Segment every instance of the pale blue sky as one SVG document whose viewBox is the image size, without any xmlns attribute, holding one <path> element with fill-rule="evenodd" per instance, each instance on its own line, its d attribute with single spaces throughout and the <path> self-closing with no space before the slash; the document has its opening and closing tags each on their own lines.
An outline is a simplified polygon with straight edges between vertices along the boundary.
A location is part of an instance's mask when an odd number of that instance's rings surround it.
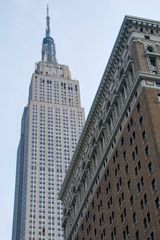
<svg viewBox="0 0 160 240">
<path fill-rule="evenodd" d="M 51 26 L 51 33 L 55 40 L 57 53 L 57 59 L 59 63 L 69 65 L 72 74 L 72 78 L 80 80 L 82 104 L 88 113 L 91 104 L 110 54 L 121 24 L 125 14 L 133 15 L 160 20 L 160 2 L 157 0 L 135 0 L 133 1 L 125 0 L 55 0 L 6 0 L 1 2 L 0 27 L 0 67 L 1 71 L 0 76 L 0 146 L 1 153 L 0 182 L 0 239 L 7 240 L 11 240 L 11 235 L 15 178 L 16 154 L 20 133 L 20 125 L 23 108 L 27 103 L 29 83 L 34 70 L 35 62 L 39 61 L 41 57 L 41 44 L 45 31 L 45 16 L 47 2 L 50 6 Z"/>
</svg>

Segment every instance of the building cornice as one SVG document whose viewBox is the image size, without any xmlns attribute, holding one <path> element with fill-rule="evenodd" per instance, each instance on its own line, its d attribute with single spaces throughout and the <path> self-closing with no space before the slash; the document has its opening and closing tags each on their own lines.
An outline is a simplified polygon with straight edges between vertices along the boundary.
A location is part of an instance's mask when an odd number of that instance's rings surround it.
<svg viewBox="0 0 160 240">
<path fill-rule="evenodd" d="M 155 30 L 160 30 L 160 21 L 156 21 L 150 20 L 143 18 L 134 17 L 130 16 L 125 16 L 124 20 L 121 27 L 110 57 L 102 78 L 102 79 L 95 97 L 89 113 L 84 127 L 73 157 L 62 186 L 60 193 L 59 192 L 60 199 L 63 199 L 63 196 L 66 188 L 72 175 L 72 173 L 76 165 L 83 148 L 84 148 L 85 142 L 89 132 L 94 122 L 96 117 L 100 111 L 101 107 L 100 106 L 105 96 L 106 95 L 102 93 L 105 93 L 108 88 L 110 84 L 111 79 L 113 79 L 113 75 L 115 67 L 119 62 L 120 58 L 121 60 L 121 55 L 125 47 L 128 40 L 129 34 L 129 30 L 130 30 L 134 27 L 140 27 L 149 28 Z"/>
</svg>

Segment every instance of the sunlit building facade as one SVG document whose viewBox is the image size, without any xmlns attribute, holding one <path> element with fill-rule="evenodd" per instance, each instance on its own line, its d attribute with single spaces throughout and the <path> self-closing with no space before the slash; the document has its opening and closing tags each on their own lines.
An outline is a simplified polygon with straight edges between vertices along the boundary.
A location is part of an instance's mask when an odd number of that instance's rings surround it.
<svg viewBox="0 0 160 240">
<path fill-rule="evenodd" d="M 15 200 L 14 208 L 13 227 L 12 240 L 63 240 L 63 233 L 61 225 L 62 221 L 62 207 L 61 202 L 58 198 L 58 194 L 63 180 L 83 127 L 84 123 L 84 110 L 81 106 L 80 97 L 79 81 L 71 79 L 71 75 L 68 66 L 62 65 L 57 63 L 55 46 L 53 38 L 50 35 L 50 20 L 47 8 L 47 15 L 46 19 L 47 23 L 46 34 L 42 44 L 42 60 L 36 64 L 36 69 L 32 76 L 29 92 L 28 104 L 24 109 L 21 128 L 21 135 L 18 149 L 17 160 Z"/>
</svg>

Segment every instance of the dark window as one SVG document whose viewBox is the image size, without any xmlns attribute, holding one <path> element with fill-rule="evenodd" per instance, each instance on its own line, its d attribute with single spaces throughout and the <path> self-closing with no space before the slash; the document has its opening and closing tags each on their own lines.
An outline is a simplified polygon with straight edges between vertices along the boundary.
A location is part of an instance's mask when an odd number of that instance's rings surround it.
<svg viewBox="0 0 160 240">
<path fill-rule="evenodd" d="M 129 133 L 130 130 L 130 125 L 129 123 L 127 127 Z"/>
<path fill-rule="evenodd" d="M 151 66 L 156 67 L 156 58 L 154 57 L 150 57 L 150 62 Z"/>
<path fill-rule="evenodd" d="M 138 168 L 140 171 L 141 168 L 141 164 L 139 160 L 138 162 Z"/>
<path fill-rule="evenodd" d="M 144 225 L 145 230 L 147 227 L 147 219 L 145 217 L 143 221 Z"/>
<path fill-rule="evenodd" d="M 153 52 L 154 51 L 152 46 L 148 46 L 147 49 L 149 52 Z"/>
<path fill-rule="evenodd" d="M 154 178 L 151 183 L 153 191 L 155 191 L 156 187 L 156 182 L 155 178 Z"/>
<path fill-rule="evenodd" d="M 144 197 L 144 202 L 146 206 L 147 203 L 147 194 L 145 192 Z"/>
<path fill-rule="evenodd" d="M 137 111 L 141 110 L 140 109 L 140 103 L 138 103 L 137 106 Z"/>
<path fill-rule="evenodd" d="M 124 151 L 123 154 L 124 159 L 126 160 L 126 151 Z"/>
<path fill-rule="evenodd" d="M 145 153 L 147 157 L 150 153 L 148 145 L 147 145 L 145 149 Z"/>
<path fill-rule="evenodd" d="M 141 190 L 141 186 L 139 182 L 137 185 L 137 186 L 139 193 Z"/>
<path fill-rule="evenodd" d="M 131 187 L 131 183 L 129 179 L 128 184 L 128 189 L 132 188 Z"/>
<path fill-rule="evenodd" d="M 152 231 L 151 233 L 150 237 L 151 235 L 151 240 L 155 240 L 154 233 Z"/>
<path fill-rule="evenodd" d="M 138 146 L 136 146 L 135 149 L 136 154 L 138 154 Z"/>
<path fill-rule="evenodd" d="M 150 213 L 148 211 L 147 216 L 147 220 L 149 224 L 151 221 Z"/>
<path fill-rule="evenodd" d="M 140 240 L 140 238 L 139 231 L 137 230 L 135 235 L 136 239 L 136 240 Z"/>
<path fill-rule="evenodd" d="M 148 170 L 150 174 L 152 171 L 152 162 L 149 162 L 148 166 Z"/>
<path fill-rule="evenodd" d="M 135 152 L 133 150 L 132 155 L 132 159 L 135 160 Z"/>
<path fill-rule="evenodd" d="M 160 200 L 158 196 L 155 201 L 156 207 L 158 209 L 160 209 Z"/>
<path fill-rule="evenodd" d="M 144 186 L 144 180 L 143 175 L 140 180 L 142 186 Z M 146 194 L 145 193 L 145 195 L 146 195 Z"/>
<path fill-rule="evenodd" d="M 139 120 L 140 126 L 144 125 L 143 124 L 143 117 L 141 116 Z"/>
<path fill-rule="evenodd" d="M 133 223 L 136 223 L 136 213 L 134 211 L 133 216 Z"/>
<path fill-rule="evenodd" d="M 145 40 L 146 39 L 150 39 L 150 36 L 148 35 L 144 35 Z"/>
<path fill-rule="evenodd" d="M 133 205 L 134 204 L 133 197 L 131 194 L 130 200 L 130 204 Z"/>
<path fill-rule="evenodd" d="M 82 231 L 84 230 L 84 226 L 83 223 L 81 227 Z"/>
<path fill-rule="evenodd" d="M 144 141 L 148 138 L 147 137 L 145 130 L 142 132 L 142 137 Z"/>
<path fill-rule="evenodd" d="M 138 173 L 138 169 L 139 168 L 135 167 L 135 174 L 137 177 Z"/>
<path fill-rule="evenodd" d="M 126 164 L 125 169 L 126 174 L 128 174 L 128 164 Z"/>
<path fill-rule="evenodd" d="M 136 135 L 135 134 L 135 130 L 132 135 L 133 135 L 133 139 L 135 139 Z"/>
</svg>

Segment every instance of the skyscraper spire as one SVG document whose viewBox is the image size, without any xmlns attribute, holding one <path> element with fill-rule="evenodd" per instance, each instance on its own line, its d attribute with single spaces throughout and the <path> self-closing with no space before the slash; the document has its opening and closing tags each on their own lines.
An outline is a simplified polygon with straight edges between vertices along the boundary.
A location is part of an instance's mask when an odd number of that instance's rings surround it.
<svg viewBox="0 0 160 240">
<path fill-rule="evenodd" d="M 49 5 L 47 3 L 47 16 L 49 16 Z"/>
<path fill-rule="evenodd" d="M 50 63 L 57 64 L 56 55 L 56 51 L 55 47 L 54 40 L 50 35 L 50 22 L 49 11 L 49 7 L 47 4 L 47 8 L 46 25 L 46 35 L 44 39 L 43 38 L 42 49 L 42 61 Z"/>
<path fill-rule="evenodd" d="M 47 4 L 47 10 L 46 23 L 47 26 L 46 31 L 46 37 L 49 36 L 50 36 L 50 22 L 49 11 L 49 7 Z"/>
</svg>

